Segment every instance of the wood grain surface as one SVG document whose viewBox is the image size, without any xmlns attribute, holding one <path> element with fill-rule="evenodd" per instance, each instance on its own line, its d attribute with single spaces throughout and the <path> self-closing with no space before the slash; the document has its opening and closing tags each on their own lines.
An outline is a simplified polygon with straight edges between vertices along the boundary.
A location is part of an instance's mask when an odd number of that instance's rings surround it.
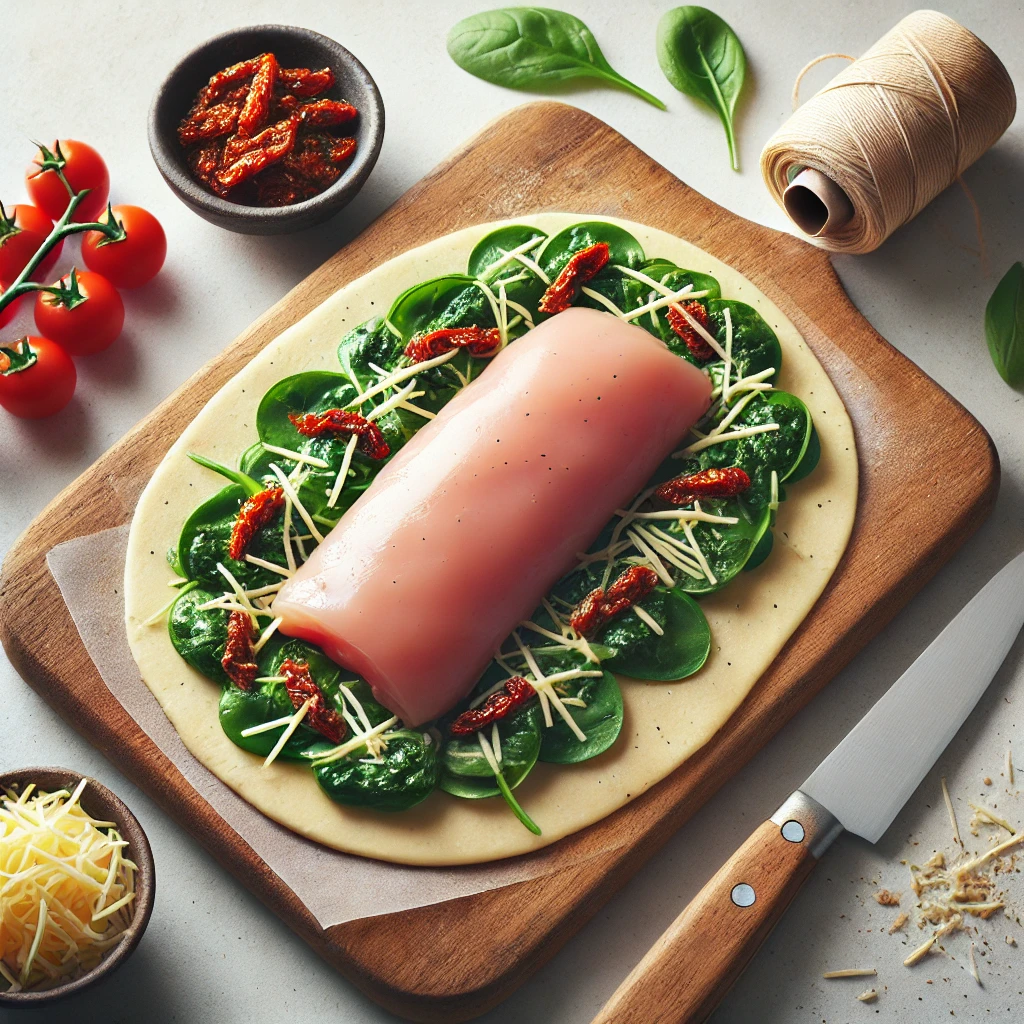
<svg viewBox="0 0 1024 1024">
<path fill-rule="evenodd" d="M 9 551 L 0 585 L 0 638 L 17 670 L 64 717 L 148 793 L 290 927 L 363 991 L 396 1013 L 422 1022 L 467 1020 L 496 1004 L 555 953 L 691 814 L 877 633 L 986 517 L 998 487 L 998 463 L 989 436 L 957 402 L 878 335 L 848 300 L 825 254 L 796 238 L 747 222 L 696 193 L 598 119 L 568 105 L 542 101 L 519 107 L 489 125 L 414 187 L 355 240 L 322 265 L 156 409 L 47 507 Z M 861 484 L 857 519 L 848 551 L 822 598 L 741 707 L 710 743 L 671 776 L 610 817 L 558 844 L 560 874 L 422 909 L 321 929 L 295 895 L 184 780 L 104 687 L 83 647 L 45 562 L 45 552 L 57 543 L 126 522 L 145 483 L 173 440 L 213 394 L 266 344 L 344 284 L 413 246 L 474 223 L 545 210 L 628 217 L 683 237 L 735 267 L 774 300 L 806 338 L 850 409 L 859 445 Z M 944 515 L 933 515 L 936 492 L 941 485 Z"/>
</svg>

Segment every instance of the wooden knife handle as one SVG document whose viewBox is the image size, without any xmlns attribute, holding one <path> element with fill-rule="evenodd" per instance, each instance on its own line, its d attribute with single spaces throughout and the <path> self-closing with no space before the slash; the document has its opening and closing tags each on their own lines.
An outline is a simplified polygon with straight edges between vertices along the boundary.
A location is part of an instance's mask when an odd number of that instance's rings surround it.
<svg viewBox="0 0 1024 1024">
<path fill-rule="evenodd" d="M 817 862 L 818 857 L 842 829 L 826 810 L 798 791 L 769 820 L 762 824 L 704 887 L 666 931 L 608 1001 L 592 1024 L 689 1024 L 705 1020 L 741 973 L 779 919 Z"/>
</svg>

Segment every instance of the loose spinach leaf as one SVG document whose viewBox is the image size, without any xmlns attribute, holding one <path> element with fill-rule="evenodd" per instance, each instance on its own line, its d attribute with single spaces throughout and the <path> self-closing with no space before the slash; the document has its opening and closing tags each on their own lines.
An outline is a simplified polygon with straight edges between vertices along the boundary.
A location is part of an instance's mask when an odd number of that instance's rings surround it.
<svg viewBox="0 0 1024 1024">
<path fill-rule="evenodd" d="M 708 312 L 712 334 L 724 350 L 726 343 L 727 330 L 724 311 L 728 308 L 732 326 L 732 341 L 733 369 L 731 379 L 735 381 L 736 375 L 747 376 L 772 368 L 778 373 L 782 364 L 782 353 L 780 344 L 774 331 L 752 306 L 739 301 L 716 298 L 703 301 Z"/>
<path fill-rule="evenodd" d="M 520 89 L 542 88 L 579 78 L 595 78 L 624 88 L 660 109 L 666 109 L 663 102 L 614 71 L 606 60 L 589 28 L 577 18 L 561 11 L 540 7 L 512 7 L 485 12 L 465 18 L 451 29 L 447 42 L 448 54 L 460 67 L 477 77 L 497 85 Z"/>
<path fill-rule="evenodd" d="M 382 752 L 378 763 L 360 760 L 367 755 L 364 747 L 347 758 L 314 767 L 314 776 L 325 793 L 333 800 L 344 805 L 362 807 L 378 811 L 397 812 L 406 810 L 426 799 L 437 786 L 441 770 L 436 745 L 430 735 L 410 730 L 399 730 L 390 736 L 387 749 Z"/>
<path fill-rule="evenodd" d="M 698 671 L 704 664 L 710 651 L 711 638 L 710 627 L 698 604 L 688 595 L 675 588 L 671 590 L 661 587 L 642 601 L 640 606 L 657 621 L 665 633 L 659 637 L 631 609 L 615 619 L 600 638 L 601 642 L 617 651 L 609 663 L 615 671 L 632 677 L 650 680 L 672 681 L 688 677 Z"/>
<path fill-rule="evenodd" d="M 610 252 L 610 263 L 639 269 L 645 258 L 643 248 L 631 233 L 616 225 L 600 221 L 588 221 L 569 226 L 548 239 L 540 254 L 539 261 L 542 268 L 553 281 L 574 254 L 599 242 L 607 242 Z M 607 267 L 601 273 L 621 280 L 622 274 Z"/>
<path fill-rule="evenodd" d="M 1024 386 L 1024 265 L 1019 261 L 1012 265 L 996 287 L 986 306 L 985 315 L 985 333 L 992 360 L 1001 377 L 1012 387 Z"/>
<path fill-rule="evenodd" d="M 667 11 L 659 21 L 656 44 L 659 63 L 665 76 L 676 89 L 706 104 L 718 113 L 726 133 L 732 169 L 739 170 L 734 130 L 734 111 L 745 80 L 746 62 L 744 50 L 736 34 L 724 20 L 706 8 L 689 5 Z"/>
<path fill-rule="evenodd" d="M 816 468 L 821 456 L 821 448 L 819 435 L 813 423 L 805 452 L 799 462 L 789 474 L 786 479 L 790 482 L 796 482 L 805 478 Z"/>
<path fill-rule="evenodd" d="M 612 746 L 621 731 L 623 716 L 622 695 L 615 677 L 605 670 L 602 676 L 569 681 L 557 687 L 561 694 L 585 700 L 587 706 L 583 708 L 567 705 L 567 709 L 586 737 L 586 741 L 581 741 L 558 714 L 553 711 L 553 726 L 543 728 L 539 761 L 564 764 L 578 763 L 599 755 Z"/>
</svg>

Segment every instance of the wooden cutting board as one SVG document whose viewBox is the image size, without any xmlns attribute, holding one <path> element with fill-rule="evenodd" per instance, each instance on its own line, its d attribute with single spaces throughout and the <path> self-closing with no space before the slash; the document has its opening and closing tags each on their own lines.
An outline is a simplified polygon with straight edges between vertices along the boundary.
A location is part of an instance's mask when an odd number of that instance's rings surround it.
<svg viewBox="0 0 1024 1024">
<path fill-rule="evenodd" d="M 849 302 L 825 253 L 797 239 L 744 220 L 699 195 L 605 124 L 570 105 L 542 101 L 519 107 L 494 122 L 408 192 L 355 240 L 316 270 L 129 433 L 40 514 L 7 555 L 0 587 L 0 637 L 13 663 L 30 684 L 322 956 L 368 995 L 398 1014 L 423 1022 L 467 1020 L 496 1004 L 555 953 L 685 820 L 878 632 L 987 516 L 998 488 L 998 461 L 989 436 L 956 401 L 881 338 Z M 562 868 L 557 875 L 429 907 L 322 929 L 295 895 L 189 785 L 101 684 L 45 564 L 45 552 L 57 543 L 126 522 L 143 485 L 172 442 L 210 397 L 266 344 L 340 287 L 396 254 L 467 225 L 545 210 L 625 217 L 671 232 L 700 246 L 748 276 L 794 322 L 828 372 L 852 415 L 859 445 L 861 485 L 856 526 L 846 555 L 821 599 L 737 712 L 701 751 L 664 781 L 607 819 L 557 844 Z M 941 487 L 943 516 L 932 514 Z"/>
</svg>

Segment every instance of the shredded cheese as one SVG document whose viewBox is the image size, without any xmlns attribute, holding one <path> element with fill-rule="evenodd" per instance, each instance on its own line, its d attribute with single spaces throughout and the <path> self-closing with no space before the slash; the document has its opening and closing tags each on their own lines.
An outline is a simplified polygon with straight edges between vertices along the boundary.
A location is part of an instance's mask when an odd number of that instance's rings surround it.
<svg viewBox="0 0 1024 1024">
<path fill-rule="evenodd" d="M 318 457 L 313 456 L 296 451 L 273 445 L 266 442 L 261 442 L 262 447 L 267 451 L 273 454 L 276 454 L 300 464 L 305 464 L 319 468 L 329 468 L 329 463 Z"/>
<path fill-rule="evenodd" d="M 84 975 L 99 964 L 105 952 L 121 939 L 133 916 L 136 864 L 123 855 L 127 845 L 111 823 L 94 819 L 81 807 L 80 798 L 87 783 L 83 778 L 72 795 L 65 790 L 47 794 L 30 785 L 19 795 L 11 790 L 0 798 L 0 974 L 7 983 L 6 991 L 43 990 Z"/>
<path fill-rule="evenodd" d="M 265 760 L 262 767 L 265 768 L 274 762 L 305 716 L 313 698 L 308 698 L 288 721 L 287 725 L 273 748 Z"/>
</svg>

